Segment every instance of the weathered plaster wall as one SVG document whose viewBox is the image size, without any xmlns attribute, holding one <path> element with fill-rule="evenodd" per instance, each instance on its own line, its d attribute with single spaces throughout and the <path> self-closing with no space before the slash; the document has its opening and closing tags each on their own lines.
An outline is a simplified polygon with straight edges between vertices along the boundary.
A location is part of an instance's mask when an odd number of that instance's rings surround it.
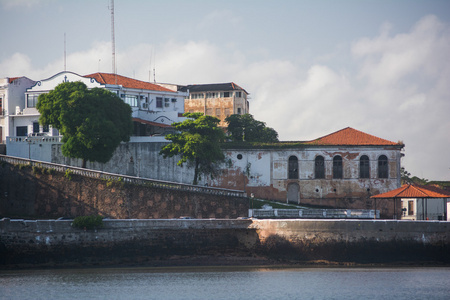
<svg viewBox="0 0 450 300">
<path fill-rule="evenodd" d="M 30 167 L 25 168 L 4 163 L 0 167 L 0 216 L 28 216 L 57 218 L 62 217 L 73 217 L 94 214 L 98 214 L 112 218 L 134 218 L 138 219 L 159 218 L 177 218 L 181 216 L 187 216 L 197 218 L 235 218 L 248 215 L 249 204 L 247 198 L 238 198 L 168 189 L 163 189 L 155 187 L 129 184 L 121 182 L 109 182 L 102 180 L 73 175 L 71 179 L 66 178 L 63 173 L 55 172 L 51 175 L 34 174 Z"/>
<path fill-rule="evenodd" d="M 335 147 L 310 147 L 301 149 L 278 150 L 230 150 L 226 152 L 227 158 L 231 160 L 231 167 L 219 177 L 213 181 L 213 185 L 223 187 L 235 189 L 245 189 L 248 193 L 252 193 L 257 197 L 287 202 L 288 198 L 289 186 L 296 185 L 298 190 L 294 196 L 289 202 L 343 208 L 374 209 L 377 204 L 377 209 L 381 209 L 383 217 L 391 217 L 394 213 L 394 205 L 388 202 L 382 201 L 376 202 L 370 199 L 371 195 L 387 192 L 400 186 L 400 150 L 388 147 L 349 147 L 345 148 Z M 378 160 L 379 155 L 387 155 L 389 162 L 389 178 L 385 179 L 377 178 Z M 370 160 L 370 179 L 359 179 L 359 158 L 363 155 L 367 155 Z M 325 179 L 314 179 L 314 160 L 319 154 L 325 158 Z M 333 157 L 339 154 L 343 160 L 343 179 L 332 179 Z M 288 179 L 288 161 L 291 156 L 297 157 L 299 170 L 298 179 Z M 395 209 L 399 215 L 400 209 L 398 204 Z"/>
<path fill-rule="evenodd" d="M 86 231 L 70 227 L 71 221 L 47 220 L 20 220 L 0 219 L 0 268 L 28 267 L 68 265 L 94 265 L 123 263 L 156 264 L 162 260 L 175 256 L 183 258 L 199 256 L 210 258 L 197 260 L 198 264 L 213 264 L 224 256 L 236 258 L 229 263 L 239 264 L 247 262 L 246 258 L 257 257 L 296 262 L 326 261 L 352 263 L 432 263 L 449 264 L 450 236 L 450 222 L 436 222 L 325 220 L 104 220 L 104 228 Z"/>
</svg>

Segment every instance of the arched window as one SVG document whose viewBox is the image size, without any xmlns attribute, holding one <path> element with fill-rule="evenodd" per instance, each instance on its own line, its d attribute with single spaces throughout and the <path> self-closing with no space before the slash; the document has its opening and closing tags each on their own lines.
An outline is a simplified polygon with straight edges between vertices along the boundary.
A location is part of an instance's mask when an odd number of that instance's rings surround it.
<svg viewBox="0 0 450 300">
<path fill-rule="evenodd" d="M 335 156 L 333 159 L 333 178 L 334 178 L 338 179 L 343 178 L 343 170 L 342 157 L 340 156 Z"/>
<path fill-rule="evenodd" d="M 370 178 L 370 162 L 368 156 L 364 155 L 360 157 L 360 178 Z"/>
<path fill-rule="evenodd" d="M 321 156 L 317 156 L 315 159 L 315 178 L 322 179 L 320 178 L 325 178 L 325 173 L 324 158 Z"/>
<path fill-rule="evenodd" d="M 386 156 L 385 155 L 381 155 L 378 159 L 378 178 L 388 178 L 388 160 Z"/>
<path fill-rule="evenodd" d="M 289 159 L 288 167 L 289 171 L 288 176 L 289 179 L 297 179 L 299 178 L 298 165 L 298 158 L 295 156 L 290 156 Z"/>
</svg>

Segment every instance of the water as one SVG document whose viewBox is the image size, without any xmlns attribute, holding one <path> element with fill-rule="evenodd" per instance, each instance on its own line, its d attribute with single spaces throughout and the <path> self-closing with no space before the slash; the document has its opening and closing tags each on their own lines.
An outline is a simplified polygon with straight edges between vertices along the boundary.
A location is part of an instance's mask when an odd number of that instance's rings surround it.
<svg viewBox="0 0 450 300">
<path fill-rule="evenodd" d="M 279 268 L 231 267 L 199 268 L 121 268 L 113 269 L 107 268 L 87 269 L 7 271 L 0 271 L 0 299 L 170 299 L 375 299 L 450 299 L 450 268 Z"/>
</svg>

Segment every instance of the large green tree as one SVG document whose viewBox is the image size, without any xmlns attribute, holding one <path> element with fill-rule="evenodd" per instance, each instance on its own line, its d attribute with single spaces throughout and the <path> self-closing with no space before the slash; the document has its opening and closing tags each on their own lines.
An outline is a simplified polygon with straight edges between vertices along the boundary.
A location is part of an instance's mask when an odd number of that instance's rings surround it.
<svg viewBox="0 0 450 300">
<path fill-rule="evenodd" d="M 223 130 L 218 127 L 220 120 L 211 116 L 205 116 L 201 113 L 185 113 L 183 116 L 187 117 L 186 121 L 173 123 L 172 125 L 177 131 L 177 133 L 165 136 L 171 143 L 162 148 L 160 153 L 165 158 L 180 155 L 180 159 L 176 165 L 182 166 L 185 162 L 194 167 L 194 175 L 193 184 L 197 185 L 201 174 L 208 175 L 215 175 L 218 170 L 219 165 L 223 162 L 225 157 L 219 144 L 224 140 L 225 136 Z"/>
<path fill-rule="evenodd" d="M 58 129 L 62 136 L 62 152 L 65 157 L 78 158 L 83 160 L 82 166 L 86 168 L 86 161 L 94 161 L 104 163 L 108 162 L 121 141 L 128 141 L 133 128 L 130 106 L 122 101 L 116 94 L 101 88 L 88 89 L 83 82 L 64 82 L 48 93 L 39 95 L 37 108 L 41 115 L 39 119 L 40 124 L 51 125 Z"/>
<path fill-rule="evenodd" d="M 265 123 L 261 121 L 255 120 L 251 114 L 245 114 L 241 115 L 237 114 L 233 114 L 225 119 L 228 124 L 227 130 L 231 139 L 234 141 L 240 142 L 244 141 L 249 142 L 278 142 L 278 134 L 273 128 L 267 127 Z"/>
</svg>

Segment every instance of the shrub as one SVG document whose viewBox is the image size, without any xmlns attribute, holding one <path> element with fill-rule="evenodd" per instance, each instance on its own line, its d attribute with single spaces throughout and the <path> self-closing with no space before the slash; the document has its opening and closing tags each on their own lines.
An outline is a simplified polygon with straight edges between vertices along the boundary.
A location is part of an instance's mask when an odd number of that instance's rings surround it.
<svg viewBox="0 0 450 300">
<path fill-rule="evenodd" d="M 90 230 L 93 229 L 102 228 L 103 226 L 103 217 L 102 217 L 98 215 L 92 216 L 80 216 L 75 218 L 72 224 L 72 226 L 77 228 Z"/>
<path fill-rule="evenodd" d="M 68 178 L 70 180 L 72 179 L 73 171 L 69 169 L 68 168 L 65 172 L 65 173 L 64 177 Z"/>
</svg>

